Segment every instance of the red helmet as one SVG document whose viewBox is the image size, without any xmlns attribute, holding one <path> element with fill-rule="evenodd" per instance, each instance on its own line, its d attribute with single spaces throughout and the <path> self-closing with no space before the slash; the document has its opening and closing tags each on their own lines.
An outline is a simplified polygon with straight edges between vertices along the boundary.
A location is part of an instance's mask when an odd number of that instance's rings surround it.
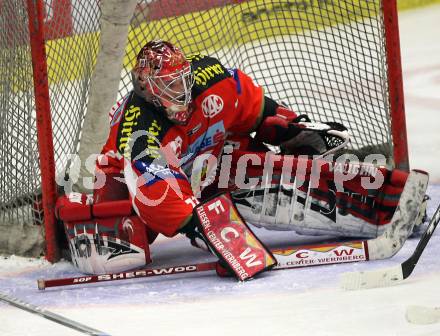
<svg viewBox="0 0 440 336">
<path fill-rule="evenodd" d="M 154 40 L 147 43 L 140 51 L 137 56 L 137 61 L 132 73 L 134 90 L 148 101 L 152 101 L 156 106 L 161 106 L 165 109 L 168 119 L 179 124 L 186 124 L 189 120 L 192 113 L 191 109 L 189 105 L 191 101 L 191 89 L 194 82 L 194 78 L 190 64 L 180 49 L 168 42 L 160 40 Z"/>
</svg>

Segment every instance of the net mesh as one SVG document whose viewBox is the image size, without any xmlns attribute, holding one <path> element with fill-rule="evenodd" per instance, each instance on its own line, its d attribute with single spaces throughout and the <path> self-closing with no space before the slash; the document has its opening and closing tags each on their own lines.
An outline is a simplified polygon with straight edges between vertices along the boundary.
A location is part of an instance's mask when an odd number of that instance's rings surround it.
<svg viewBox="0 0 440 336">
<path fill-rule="evenodd" d="M 132 19 L 118 94 L 119 99 L 131 89 L 130 72 L 137 52 L 146 42 L 154 38 L 165 39 L 181 47 L 186 54 L 201 52 L 216 56 L 228 67 L 238 67 L 264 87 L 267 95 L 316 121 L 338 121 L 347 126 L 352 133 L 351 150 L 379 150 L 388 157 L 392 156 L 392 147 L 386 74 L 387 68 L 381 0 L 314 0 L 292 1 L 195 0 L 182 2 L 177 0 L 139 1 Z M 41 185 L 36 134 L 36 126 L 26 1 L 4 0 L 0 2 L 0 59 L 0 157 L 0 238 L 0 251 L 25 254 L 34 253 L 42 246 L 40 192 Z M 77 152 L 82 122 L 86 109 L 91 76 L 99 46 L 100 1 L 60 0 L 45 0 L 45 21 L 46 47 L 56 165 L 58 173 L 63 167 L 69 154 Z M 23 236 L 36 237 L 28 248 L 12 242 Z M 199 80 L 205 80 L 209 74 L 199 74 Z"/>
</svg>

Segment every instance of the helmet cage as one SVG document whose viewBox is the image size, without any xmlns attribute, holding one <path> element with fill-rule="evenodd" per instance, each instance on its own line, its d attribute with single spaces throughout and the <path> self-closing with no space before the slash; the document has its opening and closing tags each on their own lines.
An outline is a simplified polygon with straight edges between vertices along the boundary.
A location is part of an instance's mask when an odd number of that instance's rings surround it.
<svg viewBox="0 0 440 336">
<path fill-rule="evenodd" d="M 164 109 L 168 118 L 172 121 L 179 124 L 186 124 L 189 120 L 192 113 L 191 102 L 191 92 L 194 81 L 194 76 L 189 62 L 181 51 L 170 43 L 162 40 L 154 40 L 149 42 L 142 48 L 137 57 L 137 63 L 133 71 L 133 78 L 134 90 L 147 100 Z"/>
<path fill-rule="evenodd" d="M 168 108 L 174 106 L 179 110 L 182 108 L 187 108 L 191 100 L 191 90 L 194 83 L 194 76 L 191 70 L 191 66 L 188 62 L 178 71 L 173 73 L 161 75 L 159 73 L 154 75 L 147 75 L 145 79 L 148 85 L 148 89 L 153 96 L 163 107 Z"/>
</svg>

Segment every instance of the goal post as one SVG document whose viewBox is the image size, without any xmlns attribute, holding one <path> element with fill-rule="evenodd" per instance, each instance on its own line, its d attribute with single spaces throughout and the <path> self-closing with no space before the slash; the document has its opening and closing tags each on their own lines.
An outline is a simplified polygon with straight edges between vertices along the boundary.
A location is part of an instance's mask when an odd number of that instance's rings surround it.
<svg viewBox="0 0 440 336">
<path fill-rule="evenodd" d="M 405 110 L 403 86 L 401 59 L 398 18 L 397 11 L 397 5 L 396 1 L 385 1 L 383 3 L 385 36 L 386 54 L 386 58 L 388 65 L 387 75 L 389 88 L 389 101 L 390 107 L 391 129 L 393 144 L 393 155 L 396 168 L 409 171 L 409 157 L 407 135 Z"/>
<path fill-rule="evenodd" d="M 238 67 L 251 76 L 273 99 L 287 104 L 299 114 L 307 114 L 315 121 L 338 121 L 346 125 L 353 135 L 348 150 L 362 157 L 372 153 L 382 153 L 391 165 L 405 170 L 409 170 L 396 0 L 186 0 L 101 1 L 59 0 L 2 0 L 0 4 L 0 116 L 1 154 L 0 173 L 0 253 L 37 254 L 44 252 L 49 261 L 55 261 L 58 257 L 55 235 L 57 230 L 53 212 L 57 186 L 54 177 L 60 181 L 71 156 L 81 152 L 82 159 L 102 146 L 95 134 L 96 130 L 106 134 L 108 126 L 105 122 L 111 100 L 119 99 L 132 89 L 130 73 L 138 51 L 148 40 L 162 38 L 180 46 L 186 54 L 207 53 L 218 58 L 228 67 Z M 104 4 L 123 5 L 126 13 L 114 11 L 123 16 L 124 35 L 119 35 L 107 42 L 113 45 L 111 61 L 107 61 L 100 22 Z M 117 25 L 122 23 L 120 15 L 105 18 Z M 206 81 L 210 73 L 198 73 L 195 80 Z M 106 75 L 113 73 L 113 85 Z"/>
<path fill-rule="evenodd" d="M 41 179 L 41 196 L 42 208 L 44 215 L 44 226 L 46 247 L 45 254 L 48 261 L 55 261 L 59 259 L 59 255 L 56 243 L 55 233 L 56 229 L 55 212 L 55 205 L 57 194 L 55 180 L 55 169 L 52 124 L 51 117 L 48 81 L 44 34 L 43 13 L 43 3 L 31 0 L 27 0 L 27 6 L 32 64 L 35 101 L 36 123 L 36 127 L 40 169 Z"/>
</svg>

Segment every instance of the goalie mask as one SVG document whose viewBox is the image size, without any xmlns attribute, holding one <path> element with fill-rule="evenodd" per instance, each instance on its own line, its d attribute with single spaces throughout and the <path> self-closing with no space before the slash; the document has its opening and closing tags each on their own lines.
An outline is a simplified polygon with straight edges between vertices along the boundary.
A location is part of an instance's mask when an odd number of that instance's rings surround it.
<svg viewBox="0 0 440 336">
<path fill-rule="evenodd" d="M 194 82 L 194 78 L 190 64 L 180 49 L 165 41 L 159 40 L 155 40 L 149 42 L 142 48 L 137 57 L 136 65 L 132 71 L 133 84 L 136 93 L 157 106 L 164 109 L 169 120 L 177 124 L 186 124 L 189 120 L 193 111 L 189 105 L 191 101 L 191 90 Z"/>
</svg>

